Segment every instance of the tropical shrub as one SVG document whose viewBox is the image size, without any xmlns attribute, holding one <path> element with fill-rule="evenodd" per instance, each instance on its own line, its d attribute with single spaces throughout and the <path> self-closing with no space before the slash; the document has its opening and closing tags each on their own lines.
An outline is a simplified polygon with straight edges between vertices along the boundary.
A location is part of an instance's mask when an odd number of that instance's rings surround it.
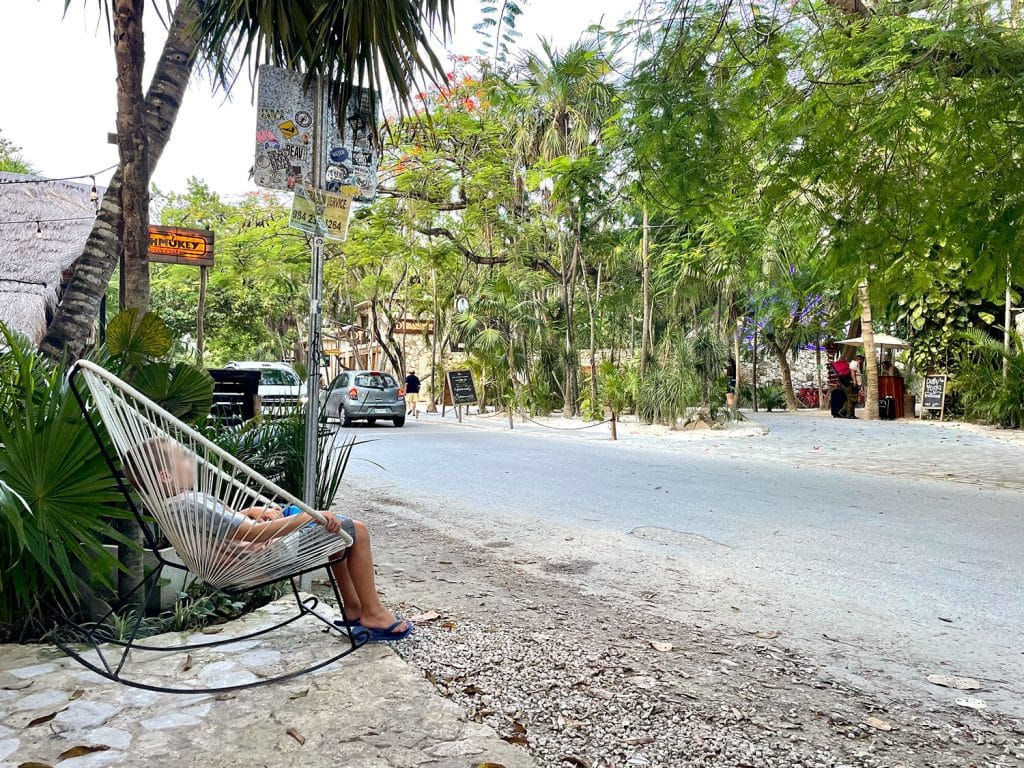
<svg viewBox="0 0 1024 768">
<path fill-rule="evenodd" d="M 992 337 L 982 330 L 972 329 L 964 334 L 967 350 L 962 357 L 957 373 L 951 384 L 952 393 L 959 395 L 960 406 L 966 418 L 1007 428 L 1020 428 L 1024 423 L 1024 338 L 1016 332 L 1011 332 L 1010 350 L 1004 350 L 1002 342 Z M 1003 376 L 1003 364 L 1005 360 L 1008 372 Z"/>
<path fill-rule="evenodd" d="M 769 412 L 776 410 L 784 410 L 786 407 L 786 393 L 784 387 L 779 384 L 768 384 L 758 387 L 758 406 Z"/>
<path fill-rule="evenodd" d="M 102 543 L 119 539 L 109 520 L 126 517 L 116 484 L 69 388 L 65 384 L 63 366 L 48 364 L 27 340 L 0 326 L 7 348 L 0 360 L 0 398 L 4 415 L 0 422 L 0 550 L 0 635 L 23 638 L 38 636 L 46 627 L 49 609 L 58 603 L 66 607 L 78 597 L 90 596 L 94 586 L 110 587 L 110 575 L 116 568 L 116 559 L 105 550 Z"/>
</svg>

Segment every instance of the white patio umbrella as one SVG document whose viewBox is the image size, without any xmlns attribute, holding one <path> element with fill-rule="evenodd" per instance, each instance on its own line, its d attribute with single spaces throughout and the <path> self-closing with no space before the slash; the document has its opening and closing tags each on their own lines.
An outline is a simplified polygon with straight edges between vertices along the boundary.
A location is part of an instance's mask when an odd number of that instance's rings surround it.
<svg viewBox="0 0 1024 768">
<path fill-rule="evenodd" d="M 878 349 L 900 349 L 907 348 L 911 345 L 903 340 L 885 333 L 876 333 L 874 336 L 874 346 Z M 864 342 L 863 337 L 855 337 L 848 339 L 839 341 L 837 344 L 847 346 L 863 346 Z"/>
</svg>

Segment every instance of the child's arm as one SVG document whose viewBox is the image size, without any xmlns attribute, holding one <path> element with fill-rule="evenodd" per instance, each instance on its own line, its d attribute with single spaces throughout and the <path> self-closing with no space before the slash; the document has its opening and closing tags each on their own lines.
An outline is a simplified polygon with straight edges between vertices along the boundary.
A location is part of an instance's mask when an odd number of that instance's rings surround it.
<svg viewBox="0 0 1024 768">
<path fill-rule="evenodd" d="M 253 543 L 266 542 L 286 535 L 301 528 L 311 522 L 315 522 L 311 516 L 305 513 L 301 513 L 267 522 L 245 520 L 233 530 L 232 539 Z M 340 529 L 340 523 L 333 514 L 327 513 L 325 517 L 325 526 L 330 533 L 337 533 Z"/>
<path fill-rule="evenodd" d="M 265 507 L 251 507 L 240 510 L 240 513 L 252 520 L 259 521 L 271 521 L 279 519 L 283 516 L 280 507 L 276 506 Z"/>
</svg>

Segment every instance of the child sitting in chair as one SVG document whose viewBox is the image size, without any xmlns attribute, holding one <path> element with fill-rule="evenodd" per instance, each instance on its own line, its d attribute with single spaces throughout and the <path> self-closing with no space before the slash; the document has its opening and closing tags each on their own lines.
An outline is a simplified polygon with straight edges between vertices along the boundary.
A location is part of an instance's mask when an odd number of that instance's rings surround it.
<svg viewBox="0 0 1024 768">
<path fill-rule="evenodd" d="M 344 622 L 369 635 L 369 641 L 389 641 L 402 639 L 414 631 L 411 622 L 397 617 L 382 604 L 377 593 L 369 532 L 366 524 L 335 513 L 324 513 L 323 524 L 304 511 L 287 517 L 277 505 L 255 506 L 234 510 L 213 496 L 196 490 L 196 461 L 186 450 L 168 438 L 153 438 L 133 449 L 124 464 L 125 473 L 131 483 L 145 496 L 155 496 L 161 499 L 166 507 L 176 512 L 190 512 L 199 516 L 202 529 L 222 535 L 238 548 L 231 554 L 236 557 L 257 557 L 275 542 L 290 537 L 280 544 L 301 549 L 324 537 L 338 538 L 337 551 L 329 557 L 331 570 L 341 591 L 344 603 Z M 337 535 L 342 529 L 354 540 L 346 558 L 339 559 L 345 545 Z"/>
</svg>

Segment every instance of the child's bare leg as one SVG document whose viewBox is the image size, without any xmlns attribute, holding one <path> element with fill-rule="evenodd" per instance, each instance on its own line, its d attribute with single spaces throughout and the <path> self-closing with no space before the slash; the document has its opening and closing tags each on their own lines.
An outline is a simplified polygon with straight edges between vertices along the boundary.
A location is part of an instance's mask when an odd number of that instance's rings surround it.
<svg viewBox="0 0 1024 768">
<path fill-rule="evenodd" d="M 361 613 L 361 602 L 353 584 L 348 570 L 347 559 L 332 560 L 331 569 L 338 584 L 344 605 L 345 618 L 351 621 L 360 619 Z"/>
<path fill-rule="evenodd" d="M 360 521 L 354 521 L 356 534 L 355 541 L 345 561 L 333 563 L 331 567 L 340 585 L 343 578 L 349 578 L 355 595 L 361 608 L 360 621 L 363 626 L 376 629 L 386 629 L 396 622 L 396 616 L 381 603 L 376 587 L 371 546 L 368 527 Z M 407 628 L 404 621 L 392 631 L 400 632 Z"/>
</svg>

